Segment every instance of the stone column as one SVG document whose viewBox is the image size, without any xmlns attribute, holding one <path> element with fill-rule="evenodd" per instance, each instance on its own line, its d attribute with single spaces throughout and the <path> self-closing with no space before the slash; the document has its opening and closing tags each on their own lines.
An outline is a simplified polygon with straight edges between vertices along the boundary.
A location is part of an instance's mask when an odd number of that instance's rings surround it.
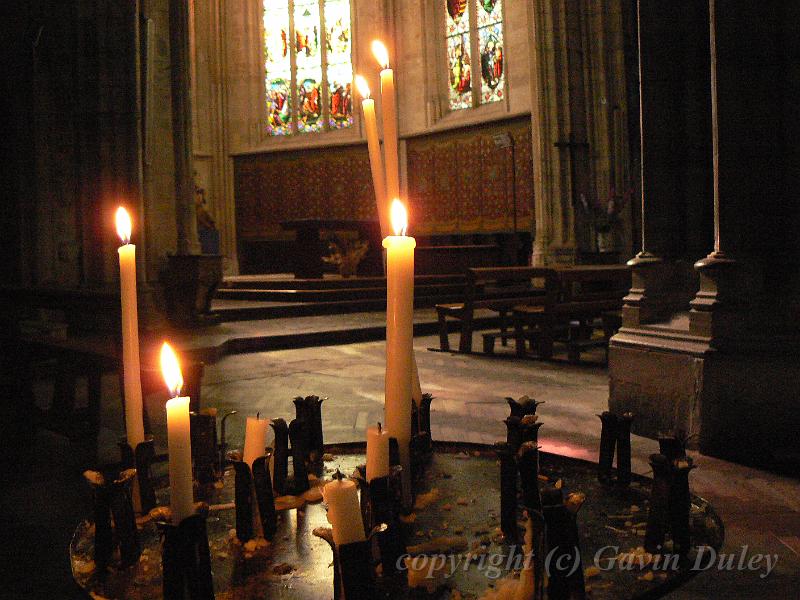
<svg viewBox="0 0 800 600">
<path fill-rule="evenodd" d="M 190 49 L 189 0 L 169 0 L 170 60 L 173 141 L 176 205 L 177 237 L 177 253 L 183 255 L 196 254 L 200 251 L 197 229 L 194 201 L 193 158 L 192 145 L 192 122 L 190 88 Z"/>
<path fill-rule="evenodd" d="M 712 130 L 714 155 L 714 250 L 695 265 L 701 276 L 701 288 L 692 304 L 692 332 L 710 337 L 716 347 L 770 344 L 765 334 L 766 324 L 776 316 L 774 310 L 766 307 L 763 296 L 765 277 L 770 281 L 770 295 L 780 292 L 786 272 L 785 259 L 797 265 L 797 257 L 774 260 L 774 252 L 785 250 L 792 214 L 784 183 L 786 154 L 781 145 L 783 131 L 782 108 L 784 97 L 781 82 L 785 77 L 781 44 L 780 2 L 769 2 L 771 9 L 742 0 L 710 0 L 712 92 Z"/>
<path fill-rule="evenodd" d="M 632 267 L 632 287 L 623 307 L 623 321 L 627 328 L 666 319 L 679 308 L 686 295 L 680 294 L 680 271 L 671 259 L 680 255 L 680 236 L 676 235 L 680 211 L 675 204 L 681 204 L 683 172 L 680 167 L 683 128 L 678 125 L 684 122 L 681 94 L 684 88 L 684 63 L 681 59 L 686 41 L 681 27 L 683 2 L 663 2 L 659 0 L 638 0 L 638 25 L 641 151 L 641 251 L 627 263 Z"/>
<path fill-rule="evenodd" d="M 573 141 L 570 137 L 571 129 L 570 96 L 568 52 L 569 48 L 566 0 L 544 0 L 530 4 L 533 47 L 531 60 L 533 161 L 535 210 L 535 235 L 532 260 L 534 265 L 572 263 L 575 259 L 575 241 L 574 218 L 571 198 L 572 188 L 570 178 L 569 150 L 556 147 L 556 142 Z"/>
</svg>

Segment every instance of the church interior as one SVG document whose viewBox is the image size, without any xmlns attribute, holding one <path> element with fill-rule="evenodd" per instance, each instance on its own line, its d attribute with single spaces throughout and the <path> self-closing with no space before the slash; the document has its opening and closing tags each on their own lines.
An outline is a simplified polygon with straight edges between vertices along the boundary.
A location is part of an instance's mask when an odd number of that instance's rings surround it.
<svg viewBox="0 0 800 600">
<path fill-rule="evenodd" d="M 787 0 L 151 0 L 32 0 L 4 6 L 4 151 L 0 244 L 6 274 L 0 284 L 0 368 L 3 598 L 330 599 L 404 598 L 552 600 L 594 598 L 791 598 L 800 587 L 800 204 L 793 189 L 800 187 L 800 4 Z"/>
</svg>

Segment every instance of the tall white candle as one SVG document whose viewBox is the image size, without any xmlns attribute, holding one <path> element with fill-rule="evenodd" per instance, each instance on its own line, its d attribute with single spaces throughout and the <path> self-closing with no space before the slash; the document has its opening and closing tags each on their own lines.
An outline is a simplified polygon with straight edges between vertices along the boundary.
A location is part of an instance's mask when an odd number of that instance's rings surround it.
<svg viewBox="0 0 800 600">
<path fill-rule="evenodd" d="M 243 454 L 243 461 L 251 467 L 254 461 L 258 458 L 265 455 L 266 444 L 267 440 L 267 428 L 270 420 L 260 418 L 260 414 L 255 417 L 247 417 L 246 424 Z"/>
<path fill-rule="evenodd" d="M 365 130 L 367 138 L 369 157 L 377 207 L 381 230 L 383 236 L 388 235 L 389 228 L 388 205 L 386 199 L 386 182 L 378 132 L 374 99 L 370 98 L 370 89 L 365 79 L 361 75 L 356 75 L 356 85 L 362 97 L 362 110 Z"/>
<path fill-rule="evenodd" d="M 385 238 L 382 243 L 387 252 L 387 323 L 386 346 L 385 401 L 385 420 L 390 436 L 397 438 L 401 464 L 403 468 L 403 487 L 405 501 L 410 500 L 410 457 L 412 381 L 413 322 L 414 277 L 414 257 L 415 239 L 406 235 L 407 213 L 402 203 L 395 199 L 391 206 L 390 216 L 396 235 Z"/>
<path fill-rule="evenodd" d="M 356 485 L 352 480 L 335 479 L 323 487 L 323 498 L 328 506 L 327 519 L 331 523 L 334 542 L 337 546 L 366 540 Z"/>
<path fill-rule="evenodd" d="M 176 355 L 168 344 L 164 343 L 161 353 L 161 363 L 163 375 L 168 388 L 174 397 L 166 403 L 169 464 L 170 502 L 173 524 L 177 525 L 185 518 L 194 514 L 189 405 L 190 397 L 179 397 L 183 384 L 183 379 Z"/>
<path fill-rule="evenodd" d="M 389 439 L 389 433 L 382 428 L 379 422 L 377 426 L 368 427 L 367 432 L 366 478 L 369 483 L 376 478 L 389 476 L 390 466 Z"/>
<path fill-rule="evenodd" d="M 123 245 L 119 247 L 120 284 L 123 360 L 123 372 L 125 403 L 125 418 L 127 442 L 133 449 L 144 440 L 139 348 L 135 245 L 130 243 L 132 226 L 130 217 L 124 208 L 120 207 L 116 214 L 116 228 Z"/>
<path fill-rule="evenodd" d="M 392 199 L 399 197 L 400 193 L 399 176 L 398 134 L 398 126 L 395 93 L 395 85 L 393 71 L 389 66 L 388 51 L 383 43 L 375 39 L 372 44 L 373 54 L 382 68 L 380 73 L 383 129 L 384 139 L 384 150 L 387 198 Z"/>
</svg>

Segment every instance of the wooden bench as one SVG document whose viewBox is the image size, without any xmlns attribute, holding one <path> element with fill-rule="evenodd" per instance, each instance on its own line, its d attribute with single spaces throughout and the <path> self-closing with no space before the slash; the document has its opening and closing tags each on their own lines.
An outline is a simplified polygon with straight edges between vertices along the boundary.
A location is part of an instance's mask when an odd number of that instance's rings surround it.
<svg viewBox="0 0 800 600">
<path fill-rule="evenodd" d="M 574 267 L 555 269 L 556 278 L 551 280 L 543 302 L 536 305 L 522 304 L 514 307 L 512 311 L 516 341 L 516 351 L 519 356 L 525 355 L 525 339 L 535 339 L 539 358 L 548 359 L 552 357 L 554 344 L 559 330 L 568 332 L 565 340 L 567 347 L 570 362 L 579 362 L 581 352 L 592 347 L 607 345 L 614 323 L 611 317 L 621 310 L 623 298 L 630 288 L 630 271 L 626 265 L 582 265 Z M 592 334 L 603 314 L 607 315 L 603 324 L 604 335 L 602 339 L 593 339 Z"/>
<path fill-rule="evenodd" d="M 546 286 L 538 281 L 545 281 L 554 277 L 554 272 L 550 269 L 531 267 L 491 267 L 487 268 L 469 268 L 466 272 L 465 297 L 463 302 L 436 305 L 440 336 L 440 350 L 450 351 L 447 317 L 461 321 L 459 348 L 459 352 L 471 352 L 473 327 L 474 311 L 480 308 L 488 309 L 499 313 L 501 338 L 505 341 L 510 337 L 507 333 L 507 316 L 514 306 L 522 304 L 543 302 Z"/>
<path fill-rule="evenodd" d="M 53 380 L 53 392 L 48 409 L 41 414 L 41 425 L 69 436 L 96 435 L 99 429 L 102 397 L 102 376 L 107 373 L 117 373 L 124 413 L 124 386 L 122 382 L 119 294 L 109 290 L 90 290 L 2 288 L 0 292 L 0 305 L 7 319 L 16 325 L 14 339 L 8 342 L 26 357 L 33 367 L 27 371 L 23 385 L 27 392 L 25 397 L 32 397 L 36 380 Z M 158 365 L 156 340 L 149 344 L 144 338 L 141 342 L 142 368 L 141 375 L 143 395 L 157 391 L 166 391 Z M 184 359 L 183 366 L 186 393 L 192 397 L 193 411 L 200 407 L 200 383 L 203 371 L 203 363 Z M 44 326 L 40 332 L 30 327 L 31 319 L 41 309 L 52 312 L 57 319 L 50 328 L 56 335 L 49 334 Z M 78 407 L 76 402 L 79 383 L 84 378 L 86 382 L 86 407 Z M 150 429 L 145 410 L 145 430 Z M 58 321 L 62 321 L 65 327 L 58 327 Z"/>
</svg>

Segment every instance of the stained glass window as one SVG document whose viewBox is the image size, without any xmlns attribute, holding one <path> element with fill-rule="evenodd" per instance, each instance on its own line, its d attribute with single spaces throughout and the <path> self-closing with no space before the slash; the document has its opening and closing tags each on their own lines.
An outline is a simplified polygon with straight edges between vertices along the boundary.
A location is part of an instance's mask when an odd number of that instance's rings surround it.
<svg viewBox="0 0 800 600">
<path fill-rule="evenodd" d="M 502 0 L 445 0 L 445 30 L 448 76 L 448 87 L 449 109 L 456 110 L 502 100 L 505 94 L 505 81 Z M 480 79 L 474 79 L 479 74 Z"/>
<path fill-rule="evenodd" d="M 351 126 L 353 121 L 351 93 L 352 77 L 352 42 L 350 12 L 350 0 L 263 0 L 264 16 L 265 75 L 267 113 L 267 132 L 271 135 L 316 132 L 328 129 L 341 129 Z"/>
</svg>

